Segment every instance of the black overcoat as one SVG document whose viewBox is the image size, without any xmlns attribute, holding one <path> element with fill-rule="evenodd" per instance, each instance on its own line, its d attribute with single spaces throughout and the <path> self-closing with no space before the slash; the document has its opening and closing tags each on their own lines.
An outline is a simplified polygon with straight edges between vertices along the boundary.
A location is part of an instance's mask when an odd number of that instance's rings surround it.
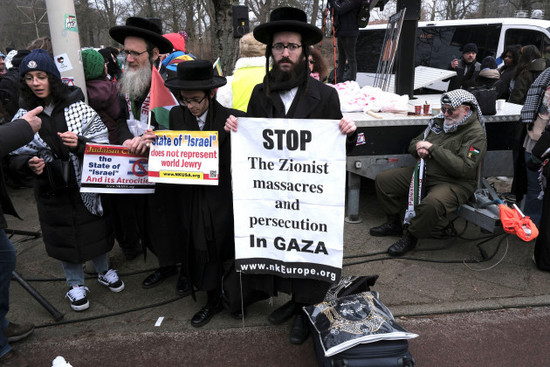
<svg viewBox="0 0 550 367">
<path fill-rule="evenodd" d="M 73 165 L 69 164 L 73 183 L 72 187 L 55 193 L 51 192 L 48 176 L 45 169 L 43 173 L 37 176 L 34 185 L 34 191 L 41 230 L 47 253 L 52 258 L 71 263 L 80 264 L 111 251 L 113 244 L 112 231 L 107 225 L 104 217 L 95 215 L 89 212 L 82 200 L 79 188 L 76 184 L 76 176 Z M 47 137 L 48 149 L 54 152 L 57 157 L 64 157 L 68 152 L 62 152 L 65 148 L 56 133 L 68 131 L 67 123 L 65 119 L 64 108 L 83 99 L 82 93 L 79 89 L 73 91 L 66 99 L 56 104 L 50 116 L 43 112 L 38 115 L 42 120 L 42 125 L 39 133 L 42 138 Z M 18 155 L 11 158 L 9 167 L 24 175 L 31 173 L 27 161 L 33 157 L 26 155 Z M 79 136 L 79 145 L 75 153 L 82 162 L 85 145 L 85 138 Z"/>
<path fill-rule="evenodd" d="M 288 113 L 285 114 L 284 106 L 278 93 L 271 93 L 270 98 L 266 96 L 263 84 L 259 84 L 254 89 L 248 107 L 247 113 L 248 117 L 286 118 L 305 119 L 342 119 L 342 114 L 340 108 L 339 98 L 336 90 L 310 77 L 306 86 L 300 87 Z M 262 290 L 272 296 L 276 296 L 278 291 L 292 294 L 295 302 L 310 304 L 321 302 L 330 286 L 328 282 L 310 279 L 283 278 L 278 276 L 268 275 L 248 275 L 250 287 L 257 290 Z M 357 133 L 347 137 L 347 151 L 352 150 L 356 143 Z"/>
<path fill-rule="evenodd" d="M 244 116 L 242 111 L 227 109 L 213 99 L 208 110 L 206 121 L 203 131 L 217 131 L 219 144 L 219 174 L 217 186 L 194 185 L 158 185 L 160 190 L 158 195 L 165 195 L 160 200 L 165 204 L 164 211 L 165 223 L 171 223 L 165 228 L 172 227 L 171 236 L 177 240 L 171 246 L 176 246 L 177 250 L 171 250 L 179 256 L 184 249 L 183 259 L 184 270 L 197 289 L 202 290 L 214 290 L 220 288 L 223 271 L 223 262 L 234 258 L 234 233 L 233 210 L 231 183 L 231 163 L 230 134 L 224 130 L 224 124 L 229 115 Z M 169 130 L 185 130 L 196 131 L 200 130 L 196 118 L 188 109 L 179 106 L 171 109 L 169 119 Z"/>
</svg>

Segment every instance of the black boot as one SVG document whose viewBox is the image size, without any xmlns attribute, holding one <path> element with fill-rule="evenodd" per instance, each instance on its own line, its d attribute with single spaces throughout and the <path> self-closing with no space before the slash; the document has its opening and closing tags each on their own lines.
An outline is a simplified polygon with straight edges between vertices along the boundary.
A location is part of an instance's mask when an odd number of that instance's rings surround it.
<svg viewBox="0 0 550 367">
<path fill-rule="evenodd" d="M 411 234 L 406 230 L 405 230 L 402 238 L 389 247 L 388 250 L 389 255 L 394 256 L 401 256 L 408 252 L 408 251 L 412 250 L 416 247 L 417 239 Z"/>
<path fill-rule="evenodd" d="M 381 237 L 384 236 L 401 236 L 403 233 L 402 223 L 400 215 L 396 214 L 397 215 L 388 215 L 388 219 L 387 222 L 379 226 L 371 228 L 369 232 L 371 236 Z"/>
<path fill-rule="evenodd" d="M 268 321 L 273 324 L 276 325 L 280 324 L 291 318 L 296 312 L 297 307 L 294 301 L 290 300 L 272 312 L 268 317 Z"/>
<path fill-rule="evenodd" d="M 307 317 L 302 310 L 296 314 L 293 323 L 290 334 L 289 340 L 291 344 L 299 345 L 304 343 L 304 342 L 308 337 L 310 332 Z"/>
<path fill-rule="evenodd" d="M 208 323 L 214 315 L 222 311 L 223 307 L 221 300 L 221 291 L 217 290 L 212 291 L 207 291 L 207 304 L 192 317 L 191 322 L 192 327 L 200 327 Z"/>
</svg>

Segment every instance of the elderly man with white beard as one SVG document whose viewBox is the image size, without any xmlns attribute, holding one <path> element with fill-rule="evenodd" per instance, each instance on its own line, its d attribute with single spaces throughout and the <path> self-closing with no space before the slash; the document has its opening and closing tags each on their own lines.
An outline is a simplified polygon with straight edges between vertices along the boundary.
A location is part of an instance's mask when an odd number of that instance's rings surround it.
<svg viewBox="0 0 550 367">
<path fill-rule="evenodd" d="M 476 189 L 478 167 L 487 150 L 487 140 L 482 122 L 483 118 L 476 99 L 472 94 L 460 88 L 443 94 L 441 98 L 441 113 L 433 118 L 424 132 L 411 141 L 408 152 L 419 160 L 417 166 L 392 169 L 381 172 L 377 175 L 375 183 L 378 200 L 388 218 L 387 222 L 370 230 L 371 236 L 403 236 L 387 249 L 390 256 L 400 256 L 415 248 L 418 239 L 430 237 L 432 229 L 447 218 L 449 214 L 469 199 Z"/>
<path fill-rule="evenodd" d="M 152 66 L 158 64 L 160 54 L 172 53 L 173 45 L 169 40 L 163 37 L 160 19 L 147 19 L 136 17 L 129 17 L 125 25 L 112 27 L 109 31 L 110 37 L 124 45 L 122 53 L 125 57 L 125 71 L 119 82 L 120 94 L 121 114 L 117 120 L 117 125 L 120 138 L 119 143 L 129 148 L 132 153 L 146 154 L 148 149 L 145 141 L 140 138 L 148 128 L 149 106 L 152 70 Z M 167 237 L 169 230 L 163 216 L 163 208 L 159 207 L 157 197 L 162 188 L 158 187 L 154 195 L 125 194 L 121 195 L 110 195 L 109 201 L 111 205 L 115 235 L 128 260 L 135 258 L 148 248 L 157 256 L 160 267 L 142 281 L 143 288 L 150 288 L 158 285 L 165 279 L 178 273 L 177 264 L 181 259 L 175 239 Z M 182 268 L 176 287 L 177 293 L 182 296 L 188 295 L 190 290 Z M 151 117 L 151 127 L 158 127 L 153 113 Z"/>
<path fill-rule="evenodd" d="M 119 82 L 123 110 L 118 122 L 118 128 L 120 135 L 120 142 L 125 146 L 129 147 L 132 152 L 141 154 L 146 152 L 147 148 L 140 140 L 140 136 L 147 130 L 149 110 L 149 94 L 151 83 L 152 64 L 157 63 L 161 53 L 170 53 L 174 48 L 168 39 L 162 37 L 160 19 L 147 19 L 136 17 L 131 17 L 126 20 L 126 26 L 114 26 L 108 31 L 112 38 L 125 46 L 121 52 L 125 57 L 125 71 Z M 151 120 L 155 126 L 154 115 Z"/>
</svg>

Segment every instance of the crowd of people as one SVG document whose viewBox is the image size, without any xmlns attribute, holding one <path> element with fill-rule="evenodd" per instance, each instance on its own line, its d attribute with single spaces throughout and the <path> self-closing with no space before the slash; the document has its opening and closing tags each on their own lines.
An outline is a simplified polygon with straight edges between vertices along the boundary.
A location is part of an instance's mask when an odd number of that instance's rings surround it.
<svg viewBox="0 0 550 367">
<path fill-rule="evenodd" d="M 272 12 L 270 21 L 241 39 L 241 56 L 229 88 L 229 106 L 225 107 L 216 100 L 216 92 L 228 82 L 225 77 L 214 75 L 212 63 L 185 53 L 185 39 L 182 33 L 163 34 L 159 19 L 127 18 L 125 25 L 110 28 L 109 35 L 122 45 L 122 49 L 83 50 L 82 55 L 87 95 L 87 104 L 80 88 L 64 84 L 52 56 L 51 42 L 47 39 L 38 40 L 27 50 L 18 50 L 12 54 L 10 70 L 14 75 L 10 99 L 17 102 L 3 120 L 0 140 L 10 139 L 9 144 L 2 144 L 2 154 L 11 176 L 29 178 L 34 188 L 40 224 L 47 255 L 60 261 L 68 288 L 66 295 L 72 309 L 80 312 L 90 307 L 83 266 L 88 261 L 92 262 L 100 284 L 115 293 L 123 291 L 126 286 L 115 270 L 109 266 L 109 252 L 117 241 L 128 262 L 149 251 L 158 259 L 158 268 L 141 282 L 144 288 L 150 288 L 177 274 L 176 291 L 181 296 L 193 295 L 200 290 L 206 292 L 207 300 L 191 319 L 191 326 L 201 327 L 222 310 L 221 283 L 225 263 L 234 259 L 234 245 L 230 142 L 231 130 L 237 131 L 237 118 L 242 116 L 338 119 L 341 133 L 348 136 L 348 148 L 353 148 L 357 134 L 354 122 L 342 118 L 337 91 L 311 77 L 311 65 L 318 63 L 316 78 L 327 78 L 323 57 L 312 46 L 320 41 L 322 34 L 318 28 L 309 24 L 305 12 L 294 8 L 280 8 Z M 153 66 L 158 68 L 179 104 L 170 111 L 168 130 L 218 131 L 219 144 L 219 186 L 157 184 L 153 195 L 80 193 L 84 148 L 88 142 L 118 144 L 126 147 L 134 154 L 147 155 L 155 134 L 152 129 L 162 129 L 149 107 Z M 299 345 L 307 338 L 309 330 L 300 306 L 321 301 L 329 284 L 318 281 L 259 276 L 250 278 L 250 284 L 270 296 L 280 291 L 292 293 L 291 313 L 271 317 L 277 324 L 295 315 L 290 341 Z M 7 342 L 31 334 L 33 325 L 10 323 L 5 317 L 9 308 L 9 281 L 15 265 L 15 253 L 2 228 L 2 248 L 11 255 L 2 256 L 1 292 L 2 332 L 0 361 L 22 361 L 23 357 L 17 354 Z M 2 208 L 6 213 L 14 214 L 2 180 Z M 117 62 L 119 54 L 124 57 L 123 69 Z M 233 316 L 242 317 L 243 309 Z M 10 138 L 18 132 L 18 139 Z"/>
<path fill-rule="evenodd" d="M 550 60 L 545 59 L 537 46 L 533 45 L 507 45 L 499 58 L 503 63 L 501 67 L 497 69 L 497 62 L 494 56 L 486 56 L 481 63 L 477 61 L 478 47 L 473 43 L 469 43 L 463 46 L 461 58 L 452 60 L 449 67 L 457 72 L 456 76 L 450 79 L 448 90 L 460 88 L 470 90 L 476 88 L 495 89 L 495 99 L 501 99 L 514 104 L 525 105 L 524 109 L 545 113 L 545 105 L 539 101 L 543 93 L 539 91 L 537 95 L 538 100 L 535 107 L 528 99 L 530 88 L 538 84 L 538 78 L 550 65 Z M 534 224 L 539 225 L 542 212 L 542 201 L 539 197 L 541 191 L 539 181 L 539 173 L 537 169 L 533 169 L 534 165 L 530 164 L 532 156 L 531 152 L 540 134 L 533 134 L 532 132 L 536 117 L 532 118 L 533 114 L 529 114 L 530 118 L 524 118 L 525 113 L 522 113 L 522 124 L 518 124 L 514 136 L 513 156 L 514 166 L 514 179 L 512 185 L 512 192 L 515 196 L 517 202 L 522 202 L 523 212 L 533 220 Z"/>
<path fill-rule="evenodd" d="M 315 46 L 324 37 L 320 29 L 308 23 L 306 14 L 300 9 L 285 7 L 273 10 L 268 20 L 240 39 L 238 59 L 231 77 L 216 76 L 212 63 L 185 52 L 185 32 L 163 34 L 160 20 L 131 17 L 123 25 L 110 28 L 109 35 L 123 47 L 81 51 L 86 84 L 87 104 L 80 88 L 64 84 L 52 56 L 52 45 L 47 37 L 35 41 L 26 49 L 0 54 L 0 153 L 13 181 L 33 184 L 40 225 L 47 254 L 61 263 L 68 289 L 66 295 L 74 312 L 90 308 L 83 266 L 86 261 L 93 262 L 98 282 L 114 293 L 122 292 L 126 285 L 109 263 L 109 253 L 117 241 L 127 261 L 138 259 L 148 251 L 155 255 L 159 266 L 141 282 L 144 289 L 154 287 L 174 276 L 176 293 L 183 297 L 205 291 L 206 302 L 189 321 L 193 327 L 201 327 L 223 310 L 221 286 L 227 263 L 235 259 L 235 252 L 231 168 L 231 134 L 238 134 L 239 117 L 339 120 L 339 132 L 346 136 L 346 150 L 351 151 L 357 143 L 356 123 L 342 116 L 337 90 L 325 84 L 330 79 L 326 61 Z M 496 88 L 499 97 L 524 106 L 517 167 L 523 167 L 525 180 L 518 197 L 525 193 L 525 212 L 537 223 L 547 223 L 549 200 L 540 201 L 539 165 L 548 155 L 547 133 L 539 141 L 527 133 L 539 118 L 549 121 L 550 73 L 536 46 L 507 46 L 500 57 L 504 64 L 499 70 L 496 57 L 488 56 L 478 63 L 476 43 L 466 43 L 461 58 L 450 61 L 449 67 L 458 72 L 441 98 L 441 112 L 432 119 L 426 130 L 410 142 L 409 151 L 418 161 L 417 166 L 380 172 L 375 181 L 378 198 L 388 221 L 369 230 L 372 236 L 401 236 L 387 251 L 391 256 L 401 256 L 415 248 L 419 239 L 429 237 L 434 223 L 444 222 L 452 211 L 468 200 L 476 188 L 478 168 L 488 148 L 480 105 L 468 88 Z M 153 194 L 101 194 L 80 192 L 83 154 L 87 142 L 123 145 L 133 154 L 147 156 L 158 129 L 217 132 L 219 141 L 219 182 L 218 186 L 157 184 Z M 294 344 L 304 343 L 310 331 L 302 307 L 322 301 L 330 284 L 321 280 L 264 275 L 246 275 L 247 287 L 268 297 L 283 292 L 291 295 L 291 300 L 271 313 L 267 320 L 276 325 L 293 318 L 289 341 Z M 9 304 L 9 282 L 15 266 L 15 251 L 5 233 L 6 223 L 2 213 L 16 215 L 0 174 L 1 213 L 0 220 L 0 322 L 0 361 L 23 359 L 8 343 L 31 333 L 33 326 L 6 321 Z M 329 0 L 340 20 L 337 31 L 340 67 L 335 72 L 337 81 L 356 80 L 357 65 L 354 52 L 358 26 L 345 23 L 358 11 L 359 1 Z M 179 104 L 170 110 L 168 128 L 161 126 L 150 106 L 153 67 L 157 68 Z M 535 254 L 538 267 L 550 269 L 549 234 L 544 234 Z M 241 318 L 246 309 L 231 314 Z M 528 161 L 536 170 L 527 170 Z"/>
</svg>

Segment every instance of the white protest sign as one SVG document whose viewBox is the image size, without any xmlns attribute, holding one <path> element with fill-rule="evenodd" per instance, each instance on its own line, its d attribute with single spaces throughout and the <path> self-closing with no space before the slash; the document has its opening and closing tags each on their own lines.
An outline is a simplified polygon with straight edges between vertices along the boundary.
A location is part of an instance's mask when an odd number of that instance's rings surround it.
<svg viewBox="0 0 550 367">
<path fill-rule="evenodd" d="M 158 135 L 151 145 L 149 157 L 149 180 L 153 182 L 180 184 L 207 185 L 218 185 L 218 151 L 219 147 L 217 131 L 180 131 L 162 130 L 154 132 Z"/>
<path fill-rule="evenodd" d="M 340 133 L 337 120 L 265 119 L 239 118 L 238 132 L 231 134 L 233 195 L 234 205 L 236 269 L 245 273 L 272 274 L 284 277 L 317 279 L 332 282 L 339 279 L 342 267 L 346 169 L 345 136 Z"/>
<path fill-rule="evenodd" d="M 80 192 L 114 193 L 119 194 L 131 193 L 136 194 L 147 194 L 154 193 L 154 184 L 148 181 L 147 170 L 148 163 L 146 157 L 141 156 L 130 153 L 128 148 L 122 146 L 114 145 L 93 144 L 87 143 L 84 156 Z"/>
</svg>

